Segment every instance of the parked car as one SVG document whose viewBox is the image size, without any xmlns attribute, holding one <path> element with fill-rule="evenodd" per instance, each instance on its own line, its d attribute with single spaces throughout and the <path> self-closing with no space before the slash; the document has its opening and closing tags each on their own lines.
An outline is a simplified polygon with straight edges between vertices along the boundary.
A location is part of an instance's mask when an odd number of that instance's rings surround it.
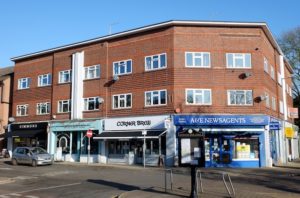
<svg viewBox="0 0 300 198">
<path fill-rule="evenodd" d="M 35 166 L 40 165 L 53 164 L 53 156 L 47 152 L 47 151 L 42 148 L 38 147 L 17 147 L 14 151 L 12 155 L 12 163 L 13 165 L 24 164 L 29 164 L 35 167 Z"/>
</svg>

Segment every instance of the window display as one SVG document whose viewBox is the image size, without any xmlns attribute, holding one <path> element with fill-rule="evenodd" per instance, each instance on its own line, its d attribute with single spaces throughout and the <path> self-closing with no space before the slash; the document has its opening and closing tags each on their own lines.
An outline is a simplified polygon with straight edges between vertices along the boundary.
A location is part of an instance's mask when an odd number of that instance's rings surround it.
<svg viewBox="0 0 300 198">
<path fill-rule="evenodd" d="M 236 159 L 258 159 L 259 157 L 259 143 L 258 138 L 236 138 L 232 141 L 234 141 L 233 147 L 234 146 L 233 158 Z"/>
</svg>

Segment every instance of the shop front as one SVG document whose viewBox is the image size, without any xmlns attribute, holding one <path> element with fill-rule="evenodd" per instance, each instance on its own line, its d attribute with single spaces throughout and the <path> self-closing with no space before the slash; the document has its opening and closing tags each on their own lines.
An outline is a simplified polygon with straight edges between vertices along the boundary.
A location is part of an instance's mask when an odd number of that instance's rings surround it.
<svg viewBox="0 0 300 198">
<path fill-rule="evenodd" d="M 183 131 L 191 129 L 195 131 L 201 131 L 204 135 L 204 143 L 203 147 L 205 155 L 205 167 L 263 167 L 267 166 L 267 153 L 269 144 L 267 143 L 269 135 L 267 133 L 266 127 L 269 123 L 269 117 L 262 115 L 175 115 L 173 117 L 177 135 Z"/>
<path fill-rule="evenodd" d="M 287 122 L 285 122 L 284 128 L 285 140 L 286 152 L 287 160 L 290 161 L 295 160 L 293 159 L 299 158 L 299 149 L 298 140 L 299 138 L 298 133 L 299 129 L 298 126 L 292 124 Z"/>
<path fill-rule="evenodd" d="M 99 162 L 99 157 L 100 149 L 98 141 L 95 141 L 94 138 L 101 130 L 102 122 L 101 120 L 80 120 L 76 121 L 61 121 L 51 122 L 50 127 L 50 134 L 49 141 L 51 146 L 49 148 L 49 152 L 54 155 L 55 160 L 58 161 L 83 162 L 87 162 L 88 158 L 88 138 L 86 134 L 88 130 L 92 130 L 93 135 L 90 139 L 90 162 L 95 163 Z"/>
<path fill-rule="evenodd" d="M 30 123 L 20 123 L 10 124 L 8 128 L 8 131 L 6 135 L 7 139 L 7 148 L 11 156 L 13 150 L 17 147 L 22 146 L 37 147 L 35 146 L 41 147 L 45 149 L 47 149 L 47 142 L 48 122 L 34 122 Z"/>
<path fill-rule="evenodd" d="M 146 116 L 144 117 L 136 117 L 114 118 L 104 120 L 104 131 L 95 137 L 101 143 L 101 162 L 111 164 L 125 164 L 129 165 L 136 164 L 143 164 L 152 166 L 156 166 L 163 162 L 166 154 L 166 136 L 167 130 L 165 126 L 165 121 L 168 120 L 169 116 Z"/>
</svg>

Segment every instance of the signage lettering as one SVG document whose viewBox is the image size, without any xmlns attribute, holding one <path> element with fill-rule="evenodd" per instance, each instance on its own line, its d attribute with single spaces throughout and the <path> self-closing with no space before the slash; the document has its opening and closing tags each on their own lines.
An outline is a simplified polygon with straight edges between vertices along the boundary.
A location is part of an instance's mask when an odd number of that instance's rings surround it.
<svg viewBox="0 0 300 198">
<path fill-rule="evenodd" d="M 24 125 L 19 125 L 20 130 L 21 129 L 24 129 L 37 128 L 37 124 L 22 124 Z"/>
<path fill-rule="evenodd" d="M 119 121 L 115 124 L 118 126 L 123 126 L 127 127 L 132 126 L 150 126 L 151 124 L 151 120 L 141 121 L 143 120 L 140 120 L 136 121 Z"/>
</svg>

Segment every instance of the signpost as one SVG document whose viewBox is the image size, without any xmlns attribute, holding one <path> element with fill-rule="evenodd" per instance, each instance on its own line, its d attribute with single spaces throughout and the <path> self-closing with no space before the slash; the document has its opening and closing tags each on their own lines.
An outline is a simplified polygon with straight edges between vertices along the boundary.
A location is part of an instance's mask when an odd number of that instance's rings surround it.
<svg viewBox="0 0 300 198">
<path fill-rule="evenodd" d="M 145 136 L 147 135 L 147 131 L 145 129 L 144 131 L 143 129 L 142 134 L 144 137 L 143 151 L 143 157 L 144 167 L 145 169 L 145 163 L 146 165 L 145 159 L 145 155 L 146 145 Z"/>
<path fill-rule="evenodd" d="M 91 129 L 89 129 L 88 131 L 87 129 L 86 135 L 88 138 L 88 155 L 87 164 L 89 164 L 90 158 L 90 139 L 93 135 L 93 133 Z"/>
</svg>

